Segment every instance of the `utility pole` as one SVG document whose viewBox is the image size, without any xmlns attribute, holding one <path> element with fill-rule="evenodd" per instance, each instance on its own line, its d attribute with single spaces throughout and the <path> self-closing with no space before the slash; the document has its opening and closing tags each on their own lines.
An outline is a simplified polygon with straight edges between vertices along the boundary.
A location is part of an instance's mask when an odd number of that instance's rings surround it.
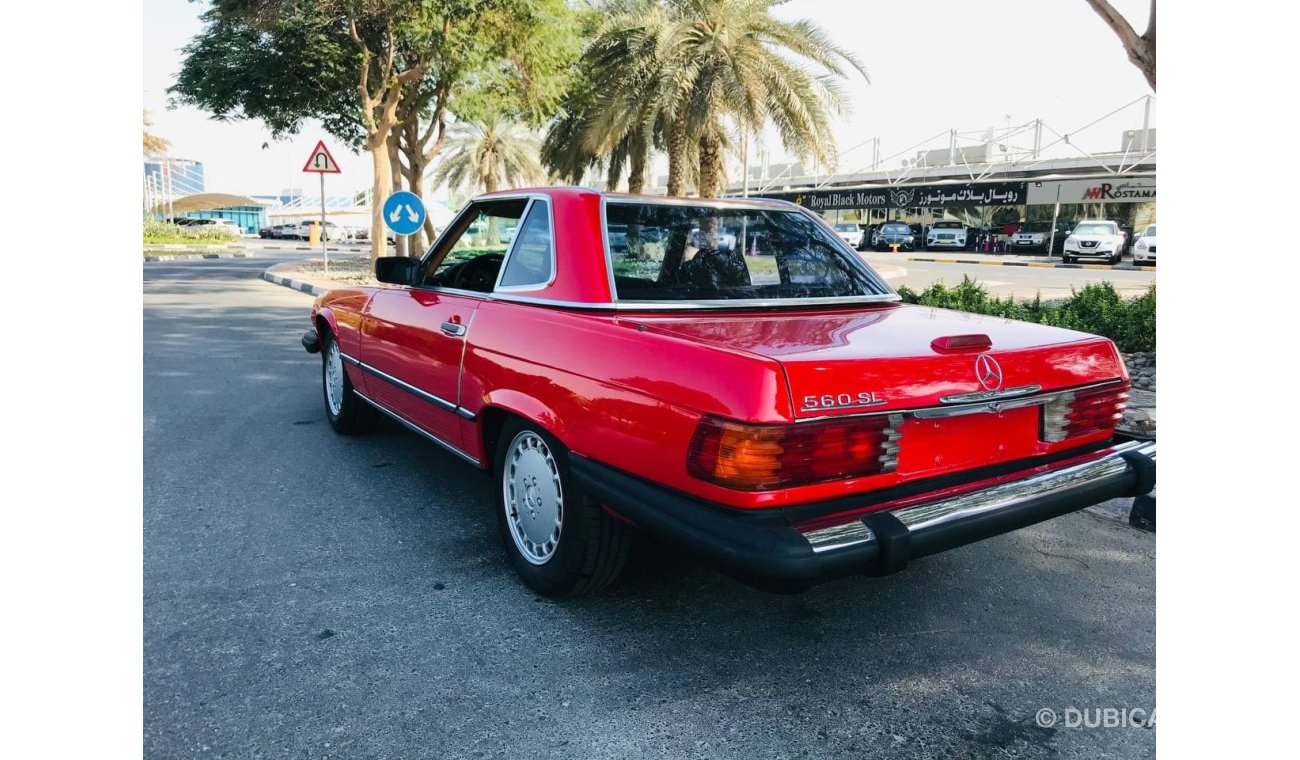
<svg viewBox="0 0 1300 760">
<path fill-rule="evenodd" d="M 1041 148 L 1042 122 L 1041 118 L 1035 119 L 1035 131 L 1033 155 L 1033 159 L 1037 160 L 1039 157 Z"/>
<path fill-rule="evenodd" d="M 1147 95 L 1145 100 L 1142 133 L 1140 141 L 1141 152 L 1144 157 L 1147 153 L 1148 149 L 1149 122 L 1150 116 L 1151 96 Z"/>
<path fill-rule="evenodd" d="M 743 142 L 743 177 L 742 194 L 744 198 L 749 198 L 749 133 L 748 128 L 745 128 Z"/>
</svg>

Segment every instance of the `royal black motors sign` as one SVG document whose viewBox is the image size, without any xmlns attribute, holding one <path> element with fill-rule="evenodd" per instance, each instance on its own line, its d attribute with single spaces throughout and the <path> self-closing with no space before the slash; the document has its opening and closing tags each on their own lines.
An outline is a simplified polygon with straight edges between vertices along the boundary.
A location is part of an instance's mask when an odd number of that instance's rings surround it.
<svg viewBox="0 0 1300 760">
<path fill-rule="evenodd" d="M 1004 206 L 1025 204 L 1027 200 L 1027 182 L 1000 182 L 994 183 L 947 184 L 846 189 L 824 189 L 770 193 L 764 193 L 759 196 L 790 201 L 816 211 L 848 209 L 873 209 L 939 208 L 966 206 Z"/>
</svg>

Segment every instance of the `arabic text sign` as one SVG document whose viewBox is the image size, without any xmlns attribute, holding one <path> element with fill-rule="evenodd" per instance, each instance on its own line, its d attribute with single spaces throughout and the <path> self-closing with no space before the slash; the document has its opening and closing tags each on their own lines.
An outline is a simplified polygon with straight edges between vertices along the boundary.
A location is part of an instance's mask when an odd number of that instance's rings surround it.
<svg viewBox="0 0 1300 760">
<path fill-rule="evenodd" d="M 1019 205 L 1027 202 L 1026 182 L 1002 182 L 994 183 L 906 186 L 843 190 L 831 189 L 769 193 L 764 196 L 792 201 L 815 211 L 880 208 L 889 209 L 912 208 L 935 208 L 965 206 L 994 206 Z"/>
</svg>

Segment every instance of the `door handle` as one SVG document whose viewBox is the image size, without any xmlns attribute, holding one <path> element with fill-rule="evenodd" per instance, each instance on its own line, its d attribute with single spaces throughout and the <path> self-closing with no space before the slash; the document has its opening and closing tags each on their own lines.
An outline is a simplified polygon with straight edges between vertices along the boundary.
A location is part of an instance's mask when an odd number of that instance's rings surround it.
<svg viewBox="0 0 1300 760">
<path fill-rule="evenodd" d="M 441 323 L 441 331 L 447 335 L 457 337 L 464 336 L 467 331 L 466 326 L 460 323 L 445 321 Z"/>
</svg>

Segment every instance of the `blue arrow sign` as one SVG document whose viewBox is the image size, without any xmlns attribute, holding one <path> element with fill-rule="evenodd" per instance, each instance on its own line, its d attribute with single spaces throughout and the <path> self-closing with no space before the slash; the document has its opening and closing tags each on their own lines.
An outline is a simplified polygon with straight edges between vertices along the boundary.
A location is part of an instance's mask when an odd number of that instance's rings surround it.
<svg viewBox="0 0 1300 760">
<path fill-rule="evenodd" d="M 385 224 L 395 233 L 399 235 L 410 235 L 417 231 L 423 224 L 426 217 L 426 209 L 420 198 L 416 195 L 408 191 L 399 191 L 390 195 L 385 203 L 382 211 Z"/>
</svg>

